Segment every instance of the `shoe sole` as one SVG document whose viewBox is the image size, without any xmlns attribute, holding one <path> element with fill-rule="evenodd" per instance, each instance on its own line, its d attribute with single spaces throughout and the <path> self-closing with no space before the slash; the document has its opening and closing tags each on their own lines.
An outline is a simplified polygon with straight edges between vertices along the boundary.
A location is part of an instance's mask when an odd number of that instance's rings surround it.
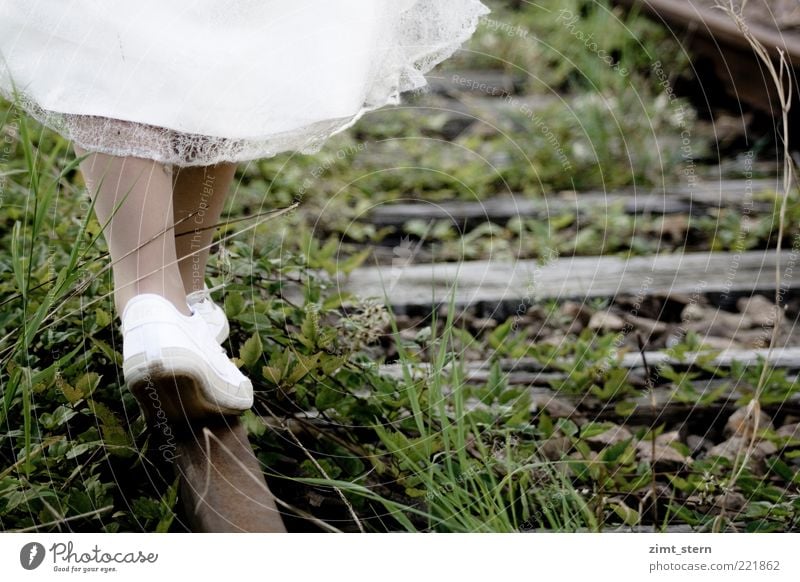
<svg viewBox="0 0 800 582">
<path fill-rule="evenodd" d="M 252 400 L 239 397 L 240 402 L 233 405 L 222 405 L 212 395 L 212 383 L 208 380 L 210 372 L 204 362 L 198 362 L 196 354 L 180 348 L 165 348 L 160 359 L 148 361 L 144 353 L 132 356 L 124 363 L 123 372 L 129 388 L 142 407 L 148 421 L 155 422 L 159 420 L 184 421 L 222 415 L 238 415 L 251 406 Z M 237 397 L 226 394 L 224 399 L 236 401 Z"/>
</svg>

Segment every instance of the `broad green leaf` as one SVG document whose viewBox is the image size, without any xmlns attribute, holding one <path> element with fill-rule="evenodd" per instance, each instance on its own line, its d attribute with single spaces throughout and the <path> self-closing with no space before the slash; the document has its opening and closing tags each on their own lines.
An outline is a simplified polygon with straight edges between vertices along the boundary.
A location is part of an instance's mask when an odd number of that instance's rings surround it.
<svg viewBox="0 0 800 582">
<path fill-rule="evenodd" d="M 110 314 L 106 311 L 99 307 L 95 308 L 95 319 L 98 326 L 101 329 L 106 327 L 112 323 L 112 318 Z"/>
<path fill-rule="evenodd" d="M 246 340 L 240 350 L 239 357 L 249 369 L 252 369 L 260 359 L 263 352 L 263 347 L 259 333 L 255 332 L 250 338 Z"/>
</svg>

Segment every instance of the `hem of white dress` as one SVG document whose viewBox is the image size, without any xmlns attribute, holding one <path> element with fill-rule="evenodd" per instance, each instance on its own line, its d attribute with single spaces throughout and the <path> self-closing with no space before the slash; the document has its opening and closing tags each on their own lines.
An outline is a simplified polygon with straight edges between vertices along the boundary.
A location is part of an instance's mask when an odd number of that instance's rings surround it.
<svg viewBox="0 0 800 582">
<path fill-rule="evenodd" d="M 478 0 L 474 0 L 476 9 L 460 34 L 439 45 L 427 46 L 411 57 L 401 66 L 394 67 L 376 81 L 375 85 L 388 81 L 396 81 L 400 84 L 378 101 L 363 105 L 353 114 L 345 117 L 328 119 L 308 126 L 303 126 L 284 132 L 257 137 L 239 138 L 223 138 L 216 136 L 191 133 L 165 125 L 155 125 L 136 119 L 124 119 L 45 109 L 23 98 L 14 102 L 38 121 L 86 150 L 123 157 L 128 156 L 153 160 L 160 163 L 181 167 L 202 166 L 225 162 L 243 162 L 272 157 L 290 151 L 306 154 L 317 153 L 329 138 L 352 127 L 368 113 L 399 102 L 401 94 L 421 89 L 427 85 L 424 75 L 440 63 L 453 55 L 474 33 L 481 17 L 491 11 Z M 123 139 L 111 145 L 107 137 L 98 141 L 82 138 L 77 128 L 81 123 L 119 124 L 122 134 L 127 127 L 134 131 L 149 131 L 159 136 L 162 147 L 137 143 L 135 139 Z M 167 140 L 196 139 L 200 145 L 205 138 L 211 146 L 196 160 L 167 153 Z M 214 144 L 260 144 L 254 147 L 227 151 L 218 151 Z M 267 144 L 273 143 L 280 144 L 288 135 L 311 135 L 305 142 L 286 139 L 286 146 L 270 148 Z M 321 134 L 314 134 L 313 127 L 325 128 Z M 410 11 L 421 0 L 405 9 Z M 400 79 L 405 79 L 405 84 L 400 83 Z M 417 69 L 418 63 L 425 63 Z"/>
</svg>

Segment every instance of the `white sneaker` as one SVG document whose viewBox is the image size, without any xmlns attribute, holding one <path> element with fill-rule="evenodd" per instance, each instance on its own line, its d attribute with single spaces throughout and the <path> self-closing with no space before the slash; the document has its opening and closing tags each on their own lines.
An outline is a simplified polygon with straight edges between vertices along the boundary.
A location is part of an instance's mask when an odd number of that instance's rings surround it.
<svg viewBox="0 0 800 582">
<path fill-rule="evenodd" d="M 253 405 L 253 389 L 251 381 L 231 362 L 224 349 L 216 342 L 203 318 L 196 313 L 189 317 L 179 312 L 172 303 L 160 295 L 147 293 L 136 296 L 127 303 L 122 315 L 123 351 L 123 372 L 127 384 L 144 408 L 146 415 L 173 420 L 186 420 L 214 414 L 239 414 Z"/>
<path fill-rule="evenodd" d="M 203 290 L 193 292 L 187 295 L 187 304 L 193 313 L 198 313 L 204 319 L 218 343 L 222 343 L 227 339 L 230 330 L 228 320 L 222 308 L 213 301 L 208 287 L 204 285 Z"/>
</svg>

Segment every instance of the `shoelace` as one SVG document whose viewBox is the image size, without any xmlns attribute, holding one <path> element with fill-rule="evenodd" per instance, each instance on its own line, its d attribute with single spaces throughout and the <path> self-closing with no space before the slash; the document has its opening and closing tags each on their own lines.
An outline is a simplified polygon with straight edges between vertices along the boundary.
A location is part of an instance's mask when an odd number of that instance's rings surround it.
<svg viewBox="0 0 800 582">
<path fill-rule="evenodd" d="M 219 290 L 225 287 L 227 283 L 222 283 L 211 288 L 205 287 L 201 290 L 195 291 L 187 295 L 187 303 L 193 304 L 197 303 L 201 303 L 207 300 L 211 300 L 211 293 Z"/>
<path fill-rule="evenodd" d="M 211 301 L 211 293 L 226 287 L 226 283 L 222 283 L 211 288 L 205 287 L 201 290 L 195 291 L 187 295 L 187 303 L 190 310 L 193 314 L 197 313 L 196 306 L 207 301 Z M 226 349 L 215 341 L 212 342 L 227 359 L 228 355 Z"/>
<path fill-rule="evenodd" d="M 207 293 L 209 294 L 219 290 L 225 287 L 227 283 L 222 283 L 207 289 Z"/>
</svg>

